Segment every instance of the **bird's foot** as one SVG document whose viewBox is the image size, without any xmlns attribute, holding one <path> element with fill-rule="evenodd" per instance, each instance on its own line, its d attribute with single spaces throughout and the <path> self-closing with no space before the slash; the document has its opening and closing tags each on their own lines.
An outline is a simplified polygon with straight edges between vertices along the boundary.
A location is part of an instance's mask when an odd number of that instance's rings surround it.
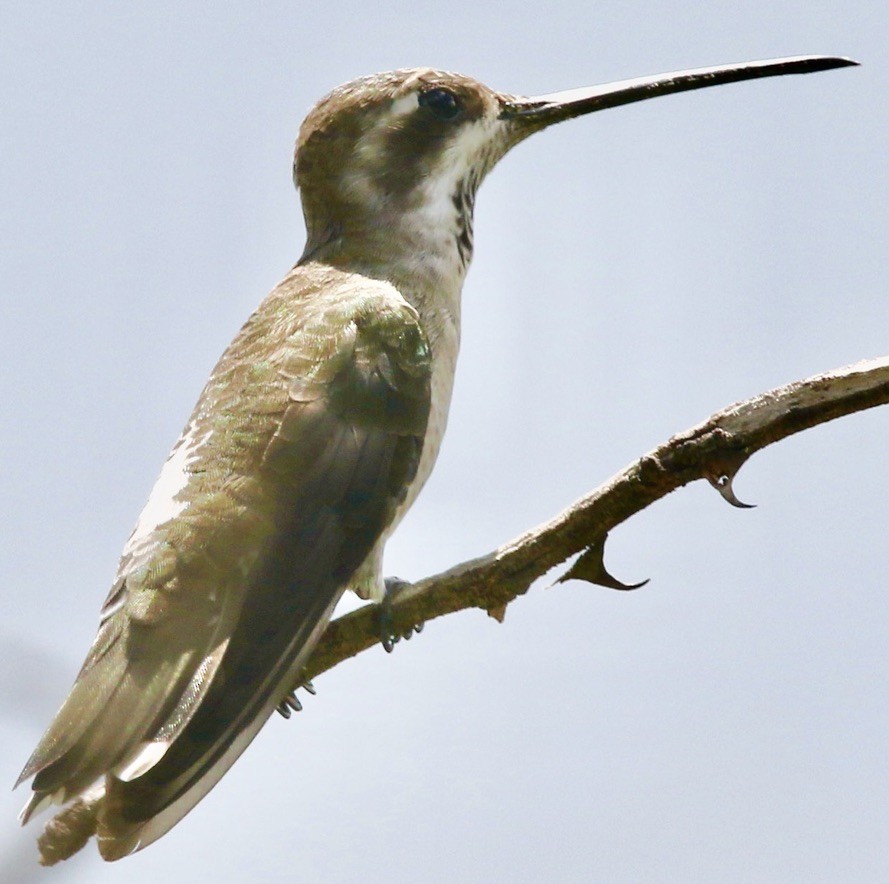
<svg viewBox="0 0 889 884">
<path fill-rule="evenodd" d="M 300 712 L 303 708 L 302 704 L 296 694 L 296 690 L 301 687 L 309 693 L 315 696 L 316 690 L 311 681 L 307 681 L 287 694 L 277 707 L 278 713 L 286 719 L 290 718 L 293 711 Z"/>
<path fill-rule="evenodd" d="M 400 632 L 395 631 L 393 627 L 392 606 L 393 597 L 397 592 L 410 585 L 408 581 L 397 578 L 385 578 L 385 594 L 379 606 L 379 617 L 380 637 L 384 650 L 388 653 L 392 652 L 395 644 L 402 639 L 409 640 L 414 633 L 418 634 L 423 630 L 424 623 L 416 624 Z"/>
</svg>

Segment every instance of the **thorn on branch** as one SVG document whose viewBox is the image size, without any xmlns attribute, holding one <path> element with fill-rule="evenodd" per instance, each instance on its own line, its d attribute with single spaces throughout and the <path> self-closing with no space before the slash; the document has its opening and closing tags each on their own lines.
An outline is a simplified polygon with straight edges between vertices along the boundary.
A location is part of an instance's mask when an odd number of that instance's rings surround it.
<svg viewBox="0 0 889 884">
<path fill-rule="evenodd" d="M 705 472 L 705 476 L 713 488 L 730 504 L 738 508 L 755 508 L 756 505 L 743 502 L 736 495 L 733 489 L 733 481 L 744 461 L 736 465 L 728 466 L 724 463 L 718 464 L 711 464 Z"/>
<path fill-rule="evenodd" d="M 729 504 L 738 508 L 755 508 L 756 504 L 749 504 L 742 501 L 735 495 L 732 484 L 734 476 L 727 473 L 723 473 L 719 475 L 707 475 L 707 478 L 710 483 Z"/>
<path fill-rule="evenodd" d="M 738 508 L 755 508 L 755 504 L 749 504 L 742 501 L 735 494 L 733 488 L 733 481 L 742 467 L 750 456 L 750 451 L 725 449 L 716 454 L 710 456 L 704 465 L 703 474 L 714 489 L 730 504 Z M 730 439 L 730 435 L 722 431 L 722 435 Z"/>
<path fill-rule="evenodd" d="M 607 533 L 599 539 L 593 542 L 580 556 L 566 573 L 557 579 L 556 583 L 561 583 L 573 579 L 581 580 L 615 590 L 628 591 L 640 588 L 648 583 L 649 579 L 633 584 L 626 584 L 611 575 L 607 570 L 604 563 L 604 551 Z"/>
</svg>

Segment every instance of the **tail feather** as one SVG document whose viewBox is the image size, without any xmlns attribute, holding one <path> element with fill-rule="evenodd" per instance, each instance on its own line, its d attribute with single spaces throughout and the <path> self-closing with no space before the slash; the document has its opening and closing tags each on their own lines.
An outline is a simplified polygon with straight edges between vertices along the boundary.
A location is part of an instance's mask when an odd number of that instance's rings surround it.
<svg viewBox="0 0 889 884">
<path fill-rule="evenodd" d="M 194 666 L 192 655 L 186 654 L 166 665 L 152 666 L 149 672 L 126 659 L 126 630 L 120 628 L 98 659 L 83 668 L 70 694 L 24 768 L 16 785 L 34 775 L 33 793 L 22 813 L 22 824 L 50 803 L 65 803 L 85 792 L 108 772 L 131 761 L 157 730 L 159 721 L 166 719 L 186 685 Z"/>
<path fill-rule="evenodd" d="M 119 645 L 121 629 L 119 621 L 106 621 L 102 625 L 69 695 L 26 763 L 13 788 L 17 788 L 22 783 L 58 760 L 75 746 L 95 720 L 107 702 L 107 698 L 97 689 L 86 689 L 86 684 L 99 686 L 95 675 L 90 674 L 101 662 L 109 651 Z"/>
<path fill-rule="evenodd" d="M 118 777 L 108 776 L 106 795 L 99 809 L 97 834 L 100 853 L 107 860 L 119 859 L 156 841 L 187 814 L 216 784 L 252 741 L 297 679 L 341 595 L 341 589 L 326 597 L 315 596 L 316 608 L 301 618 L 300 627 L 293 631 L 288 647 L 262 683 L 235 686 L 223 675 L 216 686 L 203 699 L 194 720 L 182 730 L 166 756 L 144 775 L 127 782 Z M 231 662 L 224 659 L 222 669 Z M 241 705 L 237 712 L 231 707 Z"/>
</svg>

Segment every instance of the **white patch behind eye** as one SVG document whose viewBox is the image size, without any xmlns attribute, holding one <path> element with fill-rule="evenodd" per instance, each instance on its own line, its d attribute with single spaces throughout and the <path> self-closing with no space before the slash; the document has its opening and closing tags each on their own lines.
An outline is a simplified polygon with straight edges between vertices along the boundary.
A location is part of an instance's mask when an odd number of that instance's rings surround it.
<svg viewBox="0 0 889 884">
<path fill-rule="evenodd" d="M 412 113 L 419 107 L 418 92 L 412 91 L 393 100 L 385 119 L 390 120 Z"/>
<path fill-rule="evenodd" d="M 379 171 L 380 164 L 386 161 L 385 147 L 389 131 L 397 126 L 400 120 L 416 112 L 419 106 L 418 99 L 418 91 L 412 91 L 393 100 L 385 111 L 374 122 L 373 126 L 363 134 L 356 145 L 355 154 L 356 162 L 345 169 L 343 175 L 343 187 L 354 194 L 357 200 L 371 206 L 381 207 L 385 201 L 385 195 L 381 193 L 375 181 Z"/>
</svg>

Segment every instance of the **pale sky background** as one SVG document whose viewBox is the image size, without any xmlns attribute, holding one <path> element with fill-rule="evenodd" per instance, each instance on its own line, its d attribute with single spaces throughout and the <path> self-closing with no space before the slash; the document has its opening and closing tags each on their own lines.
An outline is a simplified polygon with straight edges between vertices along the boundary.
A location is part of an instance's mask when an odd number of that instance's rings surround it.
<svg viewBox="0 0 889 884">
<path fill-rule="evenodd" d="M 2 783 L 11 784 L 69 687 L 90 642 L 120 549 L 215 359 L 256 304 L 301 254 L 302 219 L 290 179 L 291 147 L 304 112 L 335 84 L 378 70 L 425 64 L 465 72 L 507 92 L 540 93 L 688 67 L 807 53 L 850 54 L 862 68 L 722 87 L 596 114 L 538 135 L 515 151 L 482 187 L 476 211 L 476 259 L 464 291 L 464 337 L 450 426 L 436 472 L 389 548 L 386 572 L 415 579 L 484 552 L 552 515 L 654 445 L 740 397 L 889 350 L 887 222 L 889 6 L 877 0 L 680 4 L 604 0 L 558 5 L 414 1 L 408 4 L 59 3 L 6 4 L 0 34 L 0 194 L 4 512 L 0 538 Z M 630 595 L 578 584 L 535 590 L 512 606 L 502 627 L 476 611 L 437 621 L 390 657 L 377 649 L 321 678 L 305 712 L 288 723 L 276 716 L 217 788 L 163 840 L 119 865 L 102 865 L 93 845 L 52 872 L 37 868 L 34 841 L 46 816 L 21 831 L 14 818 L 27 792 L 6 793 L 0 808 L 0 878 L 18 882 L 496 882 L 881 881 L 889 864 L 889 588 L 886 578 L 888 408 L 810 431 L 754 457 L 736 481 L 738 494 L 759 508 L 735 511 L 701 483 L 676 493 L 612 533 L 607 561 L 618 578 L 652 582 Z"/>
</svg>

